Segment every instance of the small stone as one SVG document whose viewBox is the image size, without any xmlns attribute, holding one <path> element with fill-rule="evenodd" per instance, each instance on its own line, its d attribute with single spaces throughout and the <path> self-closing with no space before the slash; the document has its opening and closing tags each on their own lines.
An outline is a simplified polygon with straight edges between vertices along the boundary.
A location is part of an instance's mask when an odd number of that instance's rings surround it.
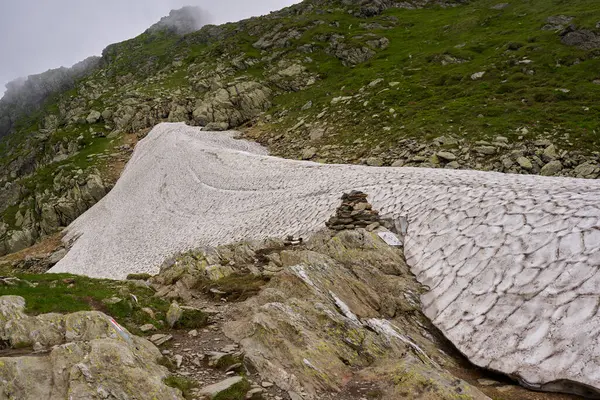
<svg viewBox="0 0 600 400">
<path fill-rule="evenodd" d="M 155 334 L 150 337 L 150 341 L 156 345 L 157 346 L 159 346 L 173 339 L 173 335 L 161 334 Z"/>
<path fill-rule="evenodd" d="M 303 400 L 303 399 L 300 395 L 295 392 L 290 391 L 289 390 L 288 395 L 290 398 L 290 400 Z"/>
<path fill-rule="evenodd" d="M 558 172 L 562 171 L 563 167 L 562 163 L 557 160 L 555 160 L 548 163 L 541 169 L 540 174 L 544 176 L 553 176 L 557 174 Z"/>
<path fill-rule="evenodd" d="M 140 331 L 144 332 L 144 333 L 156 330 L 156 327 L 152 324 L 145 324 L 140 327 Z"/>
<path fill-rule="evenodd" d="M 102 300 L 103 303 L 109 305 L 113 305 L 121 302 L 122 300 L 122 299 L 117 297 L 113 297 L 111 298 Z"/>
<path fill-rule="evenodd" d="M 438 158 L 448 161 L 453 161 L 457 159 L 457 156 L 451 152 L 443 151 L 437 153 Z"/>
<path fill-rule="evenodd" d="M 303 151 L 301 157 L 304 160 L 309 160 L 313 158 L 317 153 L 317 149 L 313 147 L 309 148 L 308 148 Z"/>
<path fill-rule="evenodd" d="M 558 156 L 556 148 L 552 143 L 551 145 L 546 148 L 543 153 L 544 160 L 545 159 L 549 161 L 554 160 L 559 157 Z"/>
<path fill-rule="evenodd" d="M 451 163 L 446 164 L 445 168 L 450 169 L 458 169 L 460 168 L 460 164 L 456 161 L 449 162 Z"/>
<path fill-rule="evenodd" d="M 366 164 L 369 166 L 381 167 L 385 163 L 379 158 L 375 157 L 371 157 L 366 160 Z"/>
<path fill-rule="evenodd" d="M 502 10 L 508 7 L 509 5 L 509 3 L 500 3 L 491 7 L 491 9 L 496 10 Z"/>
<path fill-rule="evenodd" d="M 183 362 L 183 356 L 181 355 L 175 355 L 174 358 L 176 362 L 176 365 L 178 369 L 180 368 Z"/>
<path fill-rule="evenodd" d="M 486 72 L 484 71 L 480 71 L 482 72 L 478 72 L 471 75 L 471 79 L 473 80 L 477 80 L 482 79 Z"/>
<path fill-rule="evenodd" d="M 380 223 L 378 221 L 367 226 L 366 227 L 365 229 L 370 232 L 374 231 L 375 230 L 380 227 Z"/>
<path fill-rule="evenodd" d="M 485 379 L 478 379 L 477 381 L 480 385 L 485 386 L 491 386 L 499 384 L 499 382 L 493 380 Z"/>
<path fill-rule="evenodd" d="M 206 396 L 210 399 L 214 399 L 216 397 L 220 394 L 229 390 L 230 390 L 236 386 L 242 384 L 244 380 L 242 377 L 236 376 L 238 377 L 233 377 L 214 384 L 205 387 L 199 391 L 200 395 Z"/>
<path fill-rule="evenodd" d="M 313 104 L 313 102 L 312 101 L 308 101 L 301 109 L 303 111 L 305 111 L 311 108 Z"/>
<path fill-rule="evenodd" d="M 481 146 L 474 149 L 475 151 L 476 152 L 483 155 L 492 155 L 496 153 L 496 148 L 492 146 Z"/>
<path fill-rule="evenodd" d="M 183 314 L 183 311 L 179 305 L 175 302 L 173 302 L 167 312 L 166 317 L 167 322 L 172 329 L 178 321 L 179 321 Z"/>
<path fill-rule="evenodd" d="M 373 88 L 374 87 L 378 85 L 380 83 L 384 81 L 384 79 L 380 78 L 377 79 L 369 83 L 369 87 Z"/>
<path fill-rule="evenodd" d="M 521 156 L 522 157 L 518 157 L 516 161 L 522 168 L 529 171 L 533 169 L 533 167 L 532 163 L 528 158 Z"/>
<path fill-rule="evenodd" d="M 262 396 L 262 395 L 265 391 L 261 388 L 252 388 L 246 395 L 246 399 L 249 400 L 256 400 L 264 398 Z"/>
<path fill-rule="evenodd" d="M 191 337 L 197 337 L 198 335 L 198 331 L 196 330 L 192 330 L 188 332 L 188 335 Z"/>
<path fill-rule="evenodd" d="M 398 159 L 400 160 L 396 160 L 394 163 L 393 162 L 391 166 L 394 167 L 398 168 L 399 167 L 403 167 L 405 163 L 403 162 L 405 161 Z"/>
<path fill-rule="evenodd" d="M 263 381 L 262 383 L 261 381 L 261 386 L 264 388 L 269 388 L 274 386 L 274 383 L 267 381 Z"/>
<path fill-rule="evenodd" d="M 235 363 L 227 368 L 226 372 L 230 372 L 235 371 L 241 368 L 242 367 L 242 363 Z"/>
</svg>

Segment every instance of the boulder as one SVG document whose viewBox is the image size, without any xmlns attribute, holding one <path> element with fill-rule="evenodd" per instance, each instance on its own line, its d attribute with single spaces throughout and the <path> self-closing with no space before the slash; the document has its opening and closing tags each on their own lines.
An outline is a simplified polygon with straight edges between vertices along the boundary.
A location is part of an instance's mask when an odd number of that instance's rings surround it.
<svg viewBox="0 0 600 400">
<path fill-rule="evenodd" d="M 384 161 L 381 158 L 377 157 L 370 157 L 366 159 L 366 164 L 370 166 L 380 167 L 384 165 Z"/>
<path fill-rule="evenodd" d="M 303 151 L 301 155 L 301 159 L 305 160 L 309 160 L 313 158 L 317 153 L 317 149 L 315 147 L 311 147 L 304 150 Z"/>
<path fill-rule="evenodd" d="M 438 158 L 439 158 L 446 161 L 455 161 L 457 158 L 457 156 L 453 153 L 445 151 L 442 151 L 437 153 Z"/>
<path fill-rule="evenodd" d="M 482 155 L 491 155 L 496 154 L 497 149 L 493 146 L 484 145 L 482 146 L 481 146 L 474 148 L 475 152 Z"/>
<path fill-rule="evenodd" d="M 554 160 L 558 158 L 558 155 L 556 147 L 552 144 L 544 149 L 542 156 L 543 159 L 548 162 Z"/>
<path fill-rule="evenodd" d="M 23 355 L 15 357 L 0 357 L 0 398 L 11 398 L 27 400 L 49 399 L 60 400 L 68 398 L 81 399 L 111 398 L 118 394 L 119 398 L 142 400 L 150 397 L 161 400 L 184 400 L 180 392 L 165 385 L 162 381 L 170 374 L 166 368 L 157 363 L 163 357 L 157 348 L 146 340 L 135 336 L 113 322 L 108 316 L 99 312 L 82 312 L 66 315 L 48 314 L 32 317 L 25 314 L 25 299 L 15 296 L 2 296 L 0 300 L 0 337 L 12 348 L 20 348 Z M 33 355 L 27 353 L 27 348 L 48 349 L 47 353 Z"/>
<path fill-rule="evenodd" d="M 86 119 L 87 123 L 89 124 L 93 124 L 99 122 L 100 118 L 101 120 L 102 114 L 99 112 L 94 110 L 90 112 Z"/>
<path fill-rule="evenodd" d="M 555 160 L 548 163 L 541 169 L 540 174 L 544 176 L 553 176 L 559 173 L 563 168 L 563 166 L 561 162 L 557 160 Z"/>
<path fill-rule="evenodd" d="M 517 160 L 516 160 L 520 167 L 528 171 L 532 170 L 533 169 L 533 165 L 531 161 L 527 158 L 522 156 L 520 157 L 518 157 Z"/>
</svg>

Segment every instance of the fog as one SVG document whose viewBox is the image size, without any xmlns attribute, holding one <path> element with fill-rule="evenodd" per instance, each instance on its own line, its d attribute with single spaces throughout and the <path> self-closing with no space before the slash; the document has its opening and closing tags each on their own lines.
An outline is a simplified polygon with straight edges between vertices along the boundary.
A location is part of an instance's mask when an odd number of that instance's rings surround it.
<svg viewBox="0 0 600 400">
<path fill-rule="evenodd" d="M 0 96 L 4 93 L 6 84 L 18 78 L 63 66 L 68 67 L 93 55 L 99 55 L 107 45 L 137 36 L 168 15 L 170 11 L 188 5 L 201 7 L 202 13 L 197 19 L 202 23 L 212 23 L 217 24 L 240 20 L 251 16 L 262 15 L 298 2 L 298 0 L 221 0 L 217 2 L 209 0 L 19 0 L 0 0 L 0 90 Z"/>
</svg>

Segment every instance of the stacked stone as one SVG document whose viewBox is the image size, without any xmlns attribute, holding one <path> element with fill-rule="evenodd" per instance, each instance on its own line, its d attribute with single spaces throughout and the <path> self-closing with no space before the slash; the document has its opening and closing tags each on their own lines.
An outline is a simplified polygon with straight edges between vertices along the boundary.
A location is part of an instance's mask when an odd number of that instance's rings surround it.
<svg viewBox="0 0 600 400">
<path fill-rule="evenodd" d="M 350 230 L 358 228 L 365 228 L 371 231 L 380 226 L 380 221 L 379 212 L 373 209 L 366 199 L 368 195 L 359 191 L 352 191 L 351 193 L 347 193 L 342 196 L 342 204 L 336 211 L 335 215 L 326 222 L 326 226 L 331 229 L 337 231 Z"/>
</svg>

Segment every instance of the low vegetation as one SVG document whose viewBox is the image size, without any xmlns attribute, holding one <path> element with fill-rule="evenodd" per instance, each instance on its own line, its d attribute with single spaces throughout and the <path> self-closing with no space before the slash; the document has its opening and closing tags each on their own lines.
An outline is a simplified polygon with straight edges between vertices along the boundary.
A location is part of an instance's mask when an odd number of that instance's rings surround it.
<svg viewBox="0 0 600 400">
<path fill-rule="evenodd" d="M 160 327 L 163 323 L 164 317 L 169 307 L 169 303 L 165 300 L 154 297 L 154 291 L 148 288 L 143 288 L 127 282 L 94 279 L 66 274 L 45 274 L 41 275 L 17 274 L 18 281 L 11 284 L 0 284 L 0 296 L 9 295 L 22 296 L 26 301 L 27 307 L 26 312 L 32 315 L 51 313 L 68 313 L 93 310 L 101 311 L 113 317 L 121 324 L 134 333 L 139 333 L 139 326 L 150 323 Z M 148 308 L 153 311 L 154 317 L 149 313 L 143 309 Z"/>
</svg>

